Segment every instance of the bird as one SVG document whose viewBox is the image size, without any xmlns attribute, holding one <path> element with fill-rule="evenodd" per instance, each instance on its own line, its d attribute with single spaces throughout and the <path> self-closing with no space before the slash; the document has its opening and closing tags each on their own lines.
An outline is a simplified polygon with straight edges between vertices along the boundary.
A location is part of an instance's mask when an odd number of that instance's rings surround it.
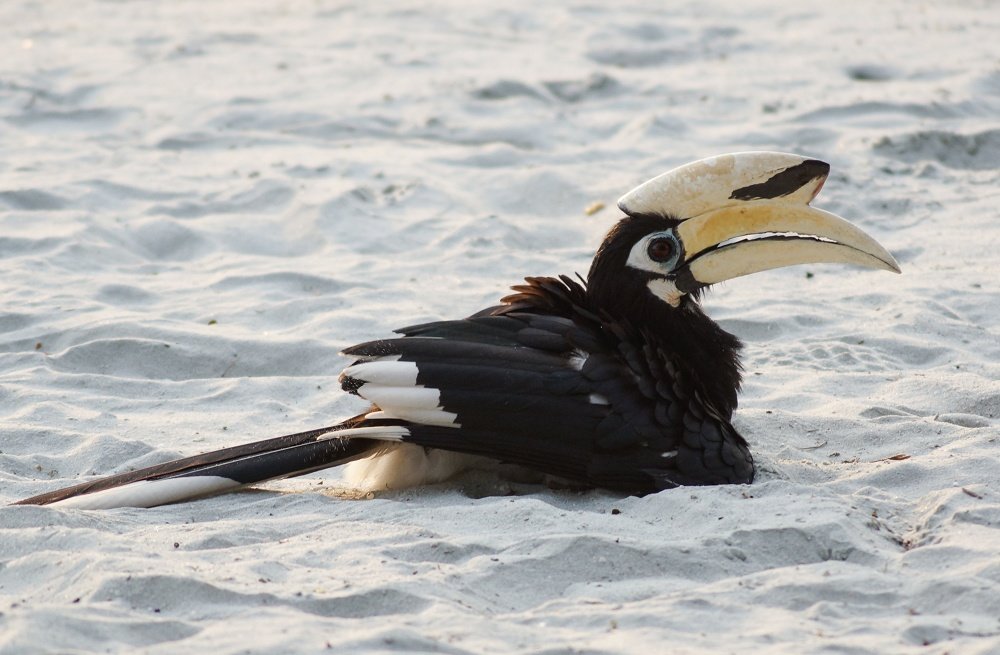
<svg viewBox="0 0 1000 655">
<path fill-rule="evenodd" d="M 843 218 L 809 205 L 828 179 L 830 164 L 798 154 L 752 151 L 718 155 L 679 166 L 641 184 L 618 200 L 622 215 L 598 247 L 587 276 L 527 277 L 497 304 L 462 319 L 438 321 L 400 328 L 394 336 L 347 347 L 342 353 L 352 360 L 339 376 L 342 389 L 371 403 L 369 410 L 330 426 L 204 453 L 47 492 L 15 503 L 73 508 L 152 507 L 228 492 L 253 484 L 347 464 L 373 487 L 394 488 L 444 480 L 476 461 L 502 462 L 578 488 L 602 488 L 630 495 L 643 495 L 685 486 L 753 483 L 756 468 L 747 441 L 731 424 L 741 384 L 740 340 L 709 318 L 699 302 L 706 288 L 725 280 L 789 265 L 832 261 L 900 273 L 895 258 L 873 238 Z"/>
</svg>

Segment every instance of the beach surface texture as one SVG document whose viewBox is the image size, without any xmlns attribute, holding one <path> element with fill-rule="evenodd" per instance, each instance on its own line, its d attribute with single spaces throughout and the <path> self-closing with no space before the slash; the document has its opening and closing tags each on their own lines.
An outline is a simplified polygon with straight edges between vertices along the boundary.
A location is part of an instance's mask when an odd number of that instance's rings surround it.
<svg viewBox="0 0 1000 655">
<path fill-rule="evenodd" d="M 531 2 L 125 1 L 11 0 L 0 4 L 5 46 L 0 73 L 0 653 L 34 653 L 581 653 L 993 654 L 1000 652 L 1000 15 L 994 2 Z M 622 193 L 671 167 L 710 155 L 741 150 L 794 151 L 828 161 L 834 169 L 815 205 L 855 222 L 896 255 L 902 276 L 836 265 L 790 267 L 730 281 L 707 294 L 706 311 L 745 342 L 745 381 L 734 423 L 751 445 L 760 469 L 754 485 L 675 489 L 640 498 L 600 491 L 549 489 L 488 470 L 424 488 L 368 494 L 351 489 L 337 469 L 224 496 L 148 510 L 80 511 L 7 503 L 82 481 L 234 444 L 319 427 L 363 410 L 364 403 L 339 391 L 340 349 L 418 322 L 465 316 L 494 303 L 525 275 L 585 274 Z"/>
</svg>

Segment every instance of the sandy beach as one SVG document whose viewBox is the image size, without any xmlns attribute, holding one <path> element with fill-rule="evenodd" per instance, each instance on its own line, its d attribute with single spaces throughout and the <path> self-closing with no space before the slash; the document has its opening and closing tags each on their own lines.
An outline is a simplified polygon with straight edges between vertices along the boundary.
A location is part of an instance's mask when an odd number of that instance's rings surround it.
<svg viewBox="0 0 1000 655">
<path fill-rule="evenodd" d="M 995 2 L 926 2 L 502 3 L 189 2 L 14 0 L 0 5 L 7 45 L 0 76 L 0 653 L 377 653 L 982 654 L 1000 652 L 1000 17 Z M 834 169 L 816 204 L 854 222 L 891 250 L 904 270 L 901 276 L 831 264 L 787 268 L 730 281 L 707 294 L 707 312 L 745 342 L 745 381 L 734 423 L 749 442 L 760 468 L 754 485 L 674 489 L 640 498 L 527 485 L 487 471 L 408 491 L 359 494 L 336 469 L 201 501 L 152 509 L 64 510 L 7 503 L 88 479 L 238 443 L 319 427 L 363 410 L 364 403 L 339 391 L 340 349 L 418 322 L 465 316 L 492 304 L 524 276 L 584 273 L 602 236 L 620 215 L 614 201 L 638 183 L 689 160 L 740 149 L 797 152 L 828 161 Z"/>
</svg>

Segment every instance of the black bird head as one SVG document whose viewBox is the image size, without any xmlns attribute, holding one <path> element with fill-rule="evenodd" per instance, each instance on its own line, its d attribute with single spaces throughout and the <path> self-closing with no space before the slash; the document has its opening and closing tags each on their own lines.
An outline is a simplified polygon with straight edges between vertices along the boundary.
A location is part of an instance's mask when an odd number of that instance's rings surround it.
<svg viewBox="0 0 1000 655">
<path fill-rule="evenodd" d="M 718 394 L 731 396 L 734 406 L 739 377 L 737 359 L 738 341 L 704 316 L 697 301 L 701 290 L 715 283 L 756 272 L 802 263 L 839 262 L 899 272 L 899 267 L 891 254 L 864 232 L 836 215 L 808 206 L 826 181 L 830 166 L 824 162 L 787 153 L 745 152 L 717 156 L 681 166 L 642 184 L 619 199 L 618 207 L 627 215 L 607 235 L 592 263 L 588 278 L 588 296 L 612 318 L 652 330 L 690 363 L 690 370 L 712 370 L 726 379 L 718 383 Z"/>
</svg>

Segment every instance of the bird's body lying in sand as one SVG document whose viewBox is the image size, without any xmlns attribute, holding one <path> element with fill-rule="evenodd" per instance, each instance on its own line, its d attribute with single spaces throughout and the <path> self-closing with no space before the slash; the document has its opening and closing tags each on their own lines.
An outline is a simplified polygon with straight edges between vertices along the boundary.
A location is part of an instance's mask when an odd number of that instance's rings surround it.
<svg viewBox="0 0 1000 655">
<path fill-rule="evenodd" d="M 828 176 L 829 166 L 820 161 L 783 153 L 749 152 L 702 159 L 654 178 L 624 196 L 618 205 L 626 215 L 613 227 L 598 250 L 585 281 L 569 278 L 528 278 L 497 305 L 466 318 L 398 329 L 399 337 L 368 342 L 344 350 L 354 361 L 341 375 L 342 388 L 373 403 L 369 411 L 329 427 L 212 452 L 39 495 L 20 502 L 86 508 L 160 505 L 228 491 L 265 480 L 299 475 L 350 462 L 370 487 L 396 487 L 444 480 L 478 457 L 514 464 L 576 484 L 644 494 L 679 486 L 753 482 L 755 469 L 746 441 L 730 424 L 740 384 L 739 342 L 704 314 L 698 301 L 702 289 L 723 280 L 796 263 L 841 262 L 899 272 L 895 259 L 873 239 L 843 219 L 808 206 Z"/>
</svg>

